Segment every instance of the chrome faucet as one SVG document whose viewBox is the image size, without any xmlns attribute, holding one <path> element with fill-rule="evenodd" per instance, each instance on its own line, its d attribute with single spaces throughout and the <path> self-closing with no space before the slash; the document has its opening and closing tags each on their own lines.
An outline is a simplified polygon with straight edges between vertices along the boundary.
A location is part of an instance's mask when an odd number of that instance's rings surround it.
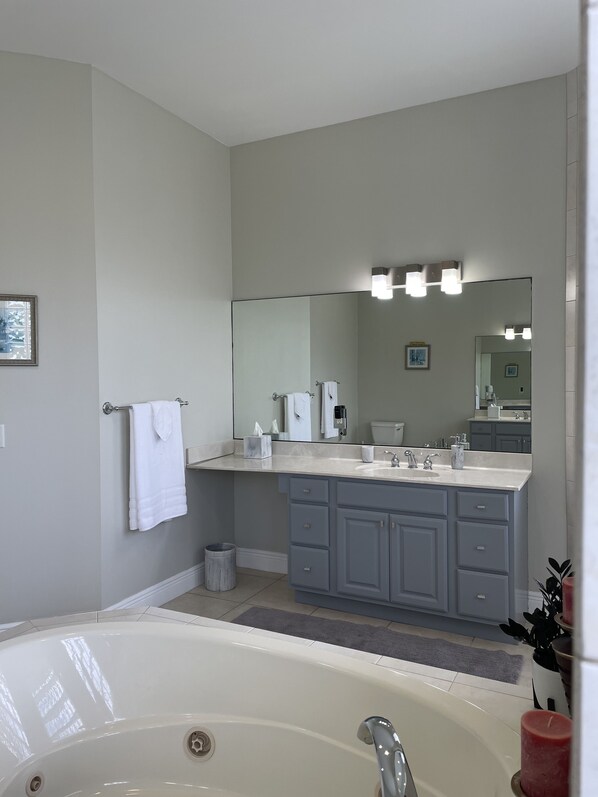
<svg viewBox="0 0 598 797">
<path fill-rule="evenodd" d="M 400 467 L 398 454 L 389 450 L 385 450 L 384 454 L 390 454 L 392 455 L 391 460 L 391 467 Z"/>
<path fill-rule="evenodd" d="M 410 770 L 402 744 L 391 722 L 386 718 L 379 716 L 372 716 L 363 721 L 360 725 L 356 736 L 367 745 L 374 745 L 377 757 L 380 774 L 381 797 L 417 797 L 417 791 Z"/>
<path fill-rule="evenodd" d="M 433 468 L 432 457 L 437 457 L 440 455 L 437 453 L 433 453 L 427 455 L 423 463 L 423 469 L 426 470 L 432 470 Z"/>
<path fill-rule="evenodd" d="M 408 468 L 412 469 L 417 468 L 417 461 L 412 451 L 407 449 L 404 453 L 407 458 L 408 462 Z"/>
</svg>

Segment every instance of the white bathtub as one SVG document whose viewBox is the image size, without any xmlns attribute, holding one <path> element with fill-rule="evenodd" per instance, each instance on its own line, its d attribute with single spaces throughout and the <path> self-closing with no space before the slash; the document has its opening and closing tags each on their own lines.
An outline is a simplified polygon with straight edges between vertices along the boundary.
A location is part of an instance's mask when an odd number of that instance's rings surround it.
<svg viewBox="0 0 598 797">
<path fill-rule="evenodd" d="M 0 644 L 0 795 L 26 796 L 29 783 L 34 783 L 30 793 L 44 797 L 184 797 L 373 797 L 378 778 L 374 750 L 355 738 L 360 721 L 376 713 L 391 719 L 402 741 L 421 797 L 511 797 L 510 777 L 519 767 L 519 736 L 505 725 L 468 703 L 402 674 L 343 656 L 272 638 L 249 635 L 239 631 L 169 623 L 108 622 L 64 627 L 21 637 Z M 184 743 L 189 729 L 206 727 L 215 737 L 212 757 L 193 759 Z"/>
</svg>

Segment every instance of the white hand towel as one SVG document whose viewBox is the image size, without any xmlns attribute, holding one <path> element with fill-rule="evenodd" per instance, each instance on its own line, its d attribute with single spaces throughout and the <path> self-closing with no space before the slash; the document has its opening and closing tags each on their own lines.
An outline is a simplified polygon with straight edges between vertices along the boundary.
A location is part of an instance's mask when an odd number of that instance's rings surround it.
<svg viewBox="0 0 598 797">
<path fill-rule="evenodd" d="M 130 411 L 130 480 L 129 525 L 131 530 L 146 531 L 169 519 L 187 514 L 184 459 L 180 406 L 177 401 L 133 404 Z"/>
<path fill-rule="evenodd" d="M 285 417 L 286 431 L 289 435 L 289 439 L 295 441 L 311 441 L 311 417 L 310 396 L 306 393 L 291 393 L 285 395 Z"/>
<path fill-rule="evenodd" d="M 338 404 L 337 395 L 337 385 L 336 381 L 326 381 L 321 384 L 321 432 L 324 438 L 329 438 L 338 437 L 338 430 L 334 426 L 334 407 Z"/>
</svg>

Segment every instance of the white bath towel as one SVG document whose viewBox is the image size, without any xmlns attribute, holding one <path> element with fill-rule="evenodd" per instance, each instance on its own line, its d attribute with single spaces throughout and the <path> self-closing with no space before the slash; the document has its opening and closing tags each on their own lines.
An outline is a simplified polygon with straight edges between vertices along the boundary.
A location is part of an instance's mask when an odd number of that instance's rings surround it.
<svg viewBox="0 0 598 797">
<path fill-rule="evenodd" d="M 129 526 L 131 530 L 146 531 L 169 519 L 187 514 L 184 457 L 180 403 L 158 401 L 132 405 L 130 412 L 130 479 Z"/>
<path fill-rule="evenodd" d="M 337 395 L 337 385 L 336 381 L 326 381 L 321 383 L 321 426 L 320 430 L 324 438 L 329 438 L 338 437 L 338 430 L 334 426 L 334 407 L 338 404 Z"/>
<path fill-rule="evenodd" d="M 289 435 L 289 439 L 295 441 L 311 441 L 311 418 L 310 395 L 307 393 L 290 393 L 285 395 L 285 421 L 286 431 Z"/>
</svg>

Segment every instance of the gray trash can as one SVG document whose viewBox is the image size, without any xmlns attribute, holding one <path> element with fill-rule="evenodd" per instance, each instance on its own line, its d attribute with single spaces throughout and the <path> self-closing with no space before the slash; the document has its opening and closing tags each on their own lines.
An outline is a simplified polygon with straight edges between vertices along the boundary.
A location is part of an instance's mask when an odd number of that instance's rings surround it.
<svg viewBox="0 0 598 797">
<path fill-rule="evenodd" d="M 205 586 L 208 591 L 227 591 L 233 589 L 236 585 L 236 545 L 228 543 L 219 543 L 209 545 L 205 547 Z"/>
</svg>

